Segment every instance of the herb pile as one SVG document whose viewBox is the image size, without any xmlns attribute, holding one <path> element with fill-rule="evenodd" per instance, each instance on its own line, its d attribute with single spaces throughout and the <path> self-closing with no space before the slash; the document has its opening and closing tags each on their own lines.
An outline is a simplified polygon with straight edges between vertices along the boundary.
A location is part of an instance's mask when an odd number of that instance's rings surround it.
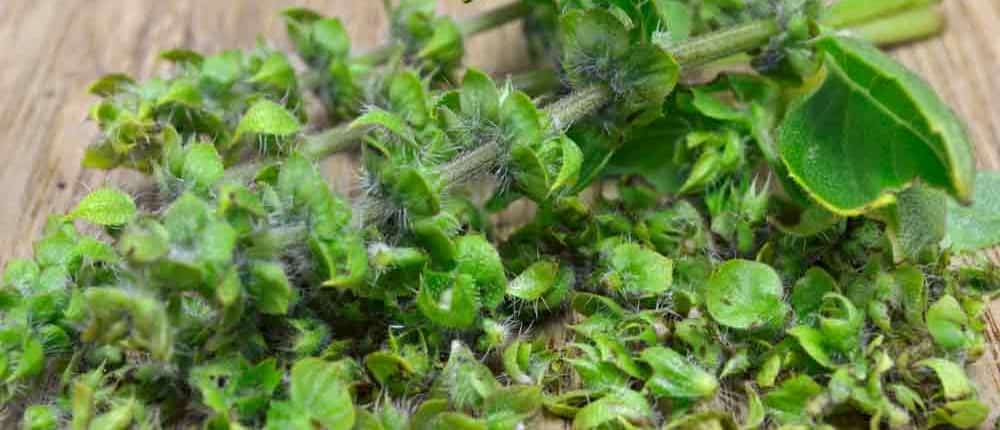
<svg viewBox="0 0 1000 430">
<path fill-rule="evenodd" d="M 962 124 L 925 83 L 873 46 L 923 38 L 938 31 L 942 20 L 932 0 L 818 2 L 802 0 L 524 0 L 461 23 L 436 14 L 431 0 L 385 1 L 391 20 L 391 44 L 362 54 L 354 51 L 340 21 L 300 8 L 283 13 L 289 36 L 307 70 L 296 70 L 286 53 L 268 47 L 206 55 L 180 49 L 161 54 L 176 65 L 170 75 L 140 82 L 119 74 L 105 77 L 90 87 L 102 99 L 91 112 L 103 134 L 82 160 L 88 168 L 130 168 L 150 175 L 156 190 L 138 201 L 112 187 L 92 191 L 69 213 L 51 218 L 30 259 L 7 261 L 0 296 L 0 395 L 7 425 L 33 429 L 257 428 L 296 429 L 510 429 L 570 425 L 575 429 L 636 428 L 690 429 L 980 426 L 990 413 L 963 368 L 985 352 L 984 312 L 1000 285 L 1000 270 L 978 251 L 1000 243 L 1000 174 L 976 171 L 971 144 Z M 502 82 L 461 65 L 464 38 L 516 19 L 522 21 L 537 70 Z M 352 198 L 335 194 L 313 163 L 346 150 L 361 152 L 360 191 Z M 517 201 L 530 201 L 538 210 L 514 228 L 500 228 L 494 215 Z M 332 128 L 309 130 L 307 100 L 321 101 Z M 682 79 L 702 71 L 700 83 Z M 486 183 L 492 195 L 477 199 Z"/>
</svg>

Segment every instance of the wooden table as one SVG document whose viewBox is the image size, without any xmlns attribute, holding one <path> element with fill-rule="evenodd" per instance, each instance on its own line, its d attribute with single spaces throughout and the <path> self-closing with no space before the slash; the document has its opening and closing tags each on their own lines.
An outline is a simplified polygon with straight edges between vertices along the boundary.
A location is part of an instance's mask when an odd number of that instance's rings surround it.
<svg viewBox="0 0 1000 430">
<path fill-rule="evenodd" d="M 98 135 L 94 125 L 86 120 L 89 106 L 97 99 L 84 93 L 87 84 L 107 72 L 122 72 L 145 78 L 162 71 L 164 65 L 156 60 L 156 53 L 168 48 L 185 47 L 207 52 L 252 46 L 260 34 L 278 46 L 289 47 L 277 12 L 288 6 L 302 5 L 342 17 L 358 49 L 373 46 L 385 35 L 385 23 L 382 9 L 376 0 L 319 0 L 299 1 L 261 0 L 0 0 L 0 183 L 5 184 L 0 202 L 0 261 L 30 255 L 31 244 L 49 214 L 64 212 L 90 188 L 105 181 L 121 184 L 135 180 L 128 173 L 106 173 L 83 170 L 79 164 L 84 147 Z M 950 26 L 945 36 L 897 50 L 896 55 L 926 78 L 970 125 L 981 168 L 1000 168 L 1000 0 L 944 0 Z M 468 63 L 494 73 L 515 70 L 522 64 L 523 44 L 516 24 L 474 39 L 468 46 Z M 989 326 L 991 343 L 987 355 L 973 368 L 983 398 L 1000 414 L 1000 303 L 994 303 Z M 441 10 L 461 17 L 509 0 L 481 0 L 466 6 L 459 0 L 442 0 Z M 344 189 L 350 186 L 339 173 L 351 168 L 346 160 L 330 160 L 325 168 L 337 188 Z"/>
</svg>

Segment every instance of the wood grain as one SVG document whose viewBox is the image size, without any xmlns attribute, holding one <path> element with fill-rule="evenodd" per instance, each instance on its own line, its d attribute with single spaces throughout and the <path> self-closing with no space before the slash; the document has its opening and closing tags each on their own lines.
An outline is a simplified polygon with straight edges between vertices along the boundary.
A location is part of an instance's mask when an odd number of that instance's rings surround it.
<svg viewBox="0 0 1000 430">
<path fill-rule="evenodd" d="M 0 95 L 0 184 L 4 184 L 0 204 L 0 261 L 31 255 L 31 243 L 49 214 L 63 212 L 91 188 L 108 180 L 123 185 L 137 180 L 128 173 L 105 174 L 79 168 L 83 148 L 98 135 L 95 126 L 86 120 L 88 108 L 96 100 L 84 92 L 87 84 L 103 74 L 117 71 L 144 78 L 162 72 L 164 66 L 154 58 L 158 51 L 179 46 L 207 52 L 253 46 L 260 34 L 277 46 L 288 48 L 277 13 L 283 8 L 299 4 L 342 17 L 358 49 L 372 46 L 385 36 L 384 16 L 378 1 L 370 0 L 283 1 L 271 0 L 0 0 Z M 943 5 L 951 28 L 941 37 L 896 50 L 894 55 L 923 75 L 971 126 L 981 168 L 1000 168 L 1000 78 L 1000 0 L 945 0 Z M 493 73 L 516 70 L 523 62 L 523 44 L 516 24 L 474 39 L 468 46 L 468 62 Z M 983 396 L 993 407 L 995 416 L 1000 409 L 1000 303 L 993 304 L 990 317 L 990 341 L 987 354 L 973 369 Z M 336 189 L 349 190 L 353 167 L 348 159 L 333 159 L 325 166 Z M 440 10 L 460 16 L 501 4 L 508 0 L 481 0 L 466 6 L 459 0 L 442 0 Z"/>
</svg>

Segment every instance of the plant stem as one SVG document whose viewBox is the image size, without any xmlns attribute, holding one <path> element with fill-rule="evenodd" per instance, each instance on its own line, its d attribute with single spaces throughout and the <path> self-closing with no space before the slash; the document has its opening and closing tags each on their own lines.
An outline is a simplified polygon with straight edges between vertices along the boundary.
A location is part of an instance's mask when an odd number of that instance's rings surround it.
<svg viewBox="0 0 1000 430">
<path fill-rule="evenodd" d="M 762 20 L 705 35 L 674 46 L 670 50 L 682 68 L 694 67 L 741 52 L 757 48 L 766 45 L 772 37 L 782 30 L 775 20 Z M 573 92 L 548 106 L 545 110 L 555 130 L 564 130 L 613 101 L 614 95 L 606 85 L 593 85 Z M 496 168 L 498 162 L 505 157 L 502 142 L 493 140 L 440 167 L 440 177 L 444 190 L 449 190 L 469 182 Z M 385 202 L 362 202 L 358 205 L 362 212 L 360 219 L 366 224 L 385 219 Z"/>
<path fill-rule="evenodd" d="M 530 7 L 518 1 L 513 3 L 490 10 L 459 22 L 458 26 L 462 35 L 466 37 L 480 34 L 521 18 L 530 12 Z M 400 47 L 396 41 L 373 48 L 355 57 L 352 61 L 370 65 L 378 65 L 388 61 Z"/>
<path fill-rule="evenodd" d="M 850 33 L 855 36 L 880 46 L 891 45 L 923 39 L 939 33 L 943 30 L 945 23 L 943 15 L 933 6 L 929 6 L 905 11 L 845 29 Z"/>
<path fill-rule="evenodd" d="M 772 37 L 782 31 L 774 20 L 763 20 L 708 34 L 674 46 L 671 52 L 682 67 L 693 67 L 738 53 L 765 45 Z M 574 92 L 555 102 L 545 109 L 551 120 L 552 126 L 558 130 L 569 128 L 572 124 L 593 113 L 613 100 L 613 94 L 605 85 L 594 85 Z M 445 190 L 467 182 L 485 172 L 492 170 L 502 154 L 500 143 L 495 141 L 487 143 L 442 167 L 442 179 Z"/>
<path fill-rule="evenodd" d="M 314 135 L 310 135 L 306 136 L 299 150 L 302 155 L 311 160 L 321 160 L 333 154 L 347 150 L 354 147 L 367 133 L 371 131 L 371 127 L 351 127 L 351 123 L 344 123 Z"/>
<path fill-rule="evenodd" d="M 464 36 L 472 35 L 487 31 L 498 27 L 521 18 L 530 13 L 530 7 L 520 0 L 462 21 L 458 25 L 461 32 Z"/>
<path fill-rule="evenodd" d="M 570 127 L 574 123 L 598 110 L 610 101 L 613 95 L 606 85 L 595 85 L 574 92 L 546 107 L 545 111 L 549 114 L 553 127 L 558 130 L 563 130 Z"/>
<path fill-rule="evenodd" d="M 783 30 L 776 20 L 768 19 L 755 21 L 700 36 L 667 48 L 675 58 L 682 68 L 696 67 L 740 53 L 764 46 L 775 36 Z"/>
</svg>

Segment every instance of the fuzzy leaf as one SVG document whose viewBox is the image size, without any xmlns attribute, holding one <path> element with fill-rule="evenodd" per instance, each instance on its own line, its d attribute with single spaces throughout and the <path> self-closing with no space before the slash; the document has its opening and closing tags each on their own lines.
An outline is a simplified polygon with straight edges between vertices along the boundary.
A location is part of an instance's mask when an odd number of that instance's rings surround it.
<svg viewBox="0 0 1000 430">
<path fill-rule="evenodd" d="M 495 83 L 487 74 L 475 69 L 469 69 L 464 77 L 460 94 L 462 112 L 466 117 L 475 118 L 486 121 L 497 121 L 499 117 L 500 105 L 500 95 Z"/>
<path fill-rule="evenodd" d="M 82 199 L 74 209 L 67 215 L 72 219 L 82 219 L 91 223 L 104 226 L 123 225 L 132 220 L 135 216 L 137 211 L 136 206 L 131 197 L 121 191 L 110 188 L 101 188 L 92 192 Z"/>
<path fill-rule="evenodd" d="M 352 428 L 356 418 L 351 395 L 341 379 L 341 373 L 337 365 L 316 358 L 306 358 L 295 363 L 291 371 L 291 386 L 289 392 L 289 402 L 273 402 L 267 416 L 267 429 L 311 429 L 320 427 L 326 430 L 347 430 Z"/>
<path fill-rule="evenodd" d="M 480 303 L 474 278 L 466 274 L 462 274 L 453 277 L 448 274 L 431 272 L 425 272 L 421 278 L 421 287 L 417 297 L 417 306 L 423 315 L 433 322 L 444 327 L 462 329 L 471 327 L 479 315 Z"/>
<path fill-rule="evenodd" d="M 455 270 L 460 276 L 467 276 L 474 280 L 482 306 L 488 309 L 495 309 L 503 299 L 506 294 L 507 286 L 507 280 L 503 264 L 494 246 L 482 236 L 476 235 L 467 235 L 455 240 L 457 264 Z"/>
<path fill-rule="evenodd" d="M 654 296 L 668 290 L 673 285 L 673 261 L 652 250 L 643 247 L 634 243 L 625 243 L 616 246 L 601 258 L 607 269 L 601 281 L 609 290 L 619 293 L 637 296 Z"/>
<path fill-rule="evenodd" d="M 196 186 L 202 189 L 207 189 L 223 177 L 224 173 L 224 167 L 222 159 L 213 144 L 206 143 L 198 143 L 189 146 L 184 160 L 182 177 L 186 180 L 193 182 Z"/>
<path fill-rule="evenodd" d="M 916 258 L 921 251 L 929 246 L 936 245 L 945 237 L 948 198 L 944 193 L 918 184 L 911 187 L 897 194 L 895 204 L 891 205 L 885 209 L 885 220 L 887 227 L 887 232 L 892 243 L 894 260 L 898 263 Z"/>
<path fill-rule="evenodd" d="M 264 99 L 256 102 L 245 112 L 236 129 L 237 136 L 248 133 L 284 137 L 293 135 L 301 131 L 302 127 L 297 118 L 281 105 L 269 100 Z"/>
<path fill-rule="evenodd" d="M 248 288 L 257 300 L 257 306 L 263 314 L 283 315 L 287 313 L 294 294 L 290 283 L 281 265 L 268 262 L 258 262 L 251 265 L 251 273 L 253 277 Z"/>
<path fill-rule="evenodd" d="M 719 266 L 708 282 L 707 291 L 707 308 L 713 319 L 726 326 L 739 329 L 748 329 L 781 324 L 788 309 L 782 300 L 783 290 L 781 280 L 776 272 L 769 266 L 756 262 L 736 259 L 728 261 Z"/>
</svg>

